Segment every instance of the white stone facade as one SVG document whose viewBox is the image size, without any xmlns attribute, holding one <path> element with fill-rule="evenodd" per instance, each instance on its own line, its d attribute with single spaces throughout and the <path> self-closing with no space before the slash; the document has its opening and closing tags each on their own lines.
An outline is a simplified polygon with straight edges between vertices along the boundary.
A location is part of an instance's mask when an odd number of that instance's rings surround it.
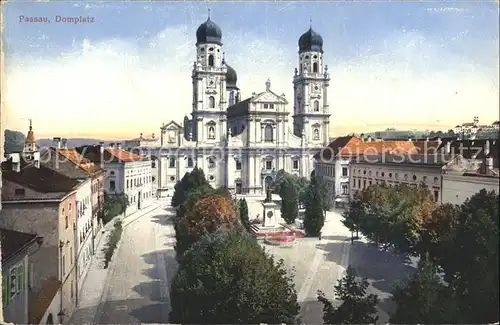
<svg viewBox="0 0 500 325">
<path fill-rule="evenodd" d="M 417 186 L 423 183 L 428 187 L 437 202 L 441 202 L 442 174 L 443 165 L 439 164 L 409 164 L 407 163 L 393 164 L 388 163 L 382 164 L 375 163 L 371 164 L 354 161 L 350 163 L 350 194 L 351 200 L 357 192 L 362 190 L 373 184 L 380 184 L 385 183 L 389 185 L 393 185 L 401 183 Z"/>
<path fill-rule="evenodd" d="M 90 264 L 93 255 L 92 234 L 92 210 L 91 199 L 92 195 L 91 178 L 88 178 L 80 183 L 76 191 L 76 203 L 77 235 L 77 245 L 78 249 L 77 253 L 78 263 L 78 274 L 79 282 L 78 287 L 80 288 L 83 283 L 84 276 Z"/>
<path fill-rule="evenodd" d="M 160 193 L 171 193 L 177 181 L 196 166 L 203 169 L 209 182 L 215 187 L 225 186 L 235 193 L 262 195 L 266 184 L 273 181 L 278 170 L 283 169 L 287 172 L 308 178 L 313 170 L 313 155 L 329 142 L 329 110 L 327 93 L 330 78 L 323 60 L 322 38 L 311 30 L 303 35 L 310 47 L 300 45 L 299 66 L 292 79 L 294 85 L 293 104 L 293 116 L 290 116 L 289 103 L 284 94 L 276 94 L 271 89 L 271 80 L 265 81 L 265 92 L 253 93 L 251 97 L 241 101 L 234 70 L 227 65 L 222 55 L 221 31 L 210 19 L 201 25 L 197 33 L 196 56 L 192 73 L 193 97 L 191 117 L 186 117 L 182 124 L 172 121 L 162 126 L 160 136 L 147 139 L 143 137 L 125 142 L 125 148 L 134 148 L 151 155 L 153 186 Z M 201 31 L 203 35 L 199 36 L 200 28 L 206 28 Z"/>
<path fill-rule="evenodd" d="M 105 192 L 112 194 L 117 194 L 122 193 L 126 194 L 129 199 L 129 205 L 125 213 L 130 214 L 151 204 L 152 200 L 156 193 L 153 193 L 152 182 L 152 175 L 151 160 L 136 160 L 138 161 L 105 162 L 103 168 L 105 169 L 107 176 L 105 183 Z"/>
<path fill-rule="evenodd" d="M 469 198 L 483 189 L 490 191 L 499 192 L 500 180 L 499 176 L 469 175 L 451 173 L 443 175 L 442 194 L 442 203 L 448 203 L 460 205 L 468 198 Z"/>
</svg>

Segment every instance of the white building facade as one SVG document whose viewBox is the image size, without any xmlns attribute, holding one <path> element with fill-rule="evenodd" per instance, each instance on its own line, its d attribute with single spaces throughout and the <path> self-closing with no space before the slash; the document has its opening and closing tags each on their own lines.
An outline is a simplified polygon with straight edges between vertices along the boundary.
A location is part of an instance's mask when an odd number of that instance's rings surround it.
<svg viewBox="0 0 500 325">
<path fill-rule="evenodd" d="M 353 198 L 355 194 L 371 185 L 384 183 L 388 185 L 405 184 L 416 187 L 422 184 L 427 186 L 432 194 L 436 202 L 441 202 L 442 196 L 442 175 L 444 166 L 452 161 L 452 157 L 445 155 L 413 155 L 409 156 L 393 155 L 373 155 L 351 161 L 350 166 L 350 197 Z"/>
<path fill-rule="evenodd" d="M 329 110 L 327 93 L 330 79 L 327 68 L 323 60 L 322 37 L 310 29 L 299 38 L 299 67 L 293 77 L 294 95 L 291 100 L 286 99 L 284 94 L 276 94 L 272 89 L 270 80 L 265 81 L 265 91 L 255 93 L 249 98 L 241 100 L 235 70 L 227 64 L 222 53 L 222 31 L 210 18 L 197 29 L 196 57 L 192 73 L 193 99 L 191 117 L 185 117 L 182 125 L 174 121 L 162 125 L 159 138 L 152 137 L 147 139 L 143 137 L 125 142 L 127 149 L 136 148 L 151 155 L 153 187 L 160 193 L 171 193 L 177 181 L 196 166 L 203 169 L 210 184 L 215 187 L 224 186 L 238 194 L 262 195 L 267 183 L 272 183 L 278 170 L 283 169 L 287 172 L 308 178 L 313 170 L 313 155 L 329 142 Z M 293 116 L 288 109 L 289 102 L 293 104 Z"/>
<path fill-rule="evenodd" d="M 463 173 L 450 173 L 443 175 L 442 194 L 442 203 L 447 203 L 459 205 L 463 203 L 467 199 L 484 189 L 488 191 L 493 191 L 499 193 L 500 179 L 498 175 L 486 175 Z"/>
<path fill-rule="evenodd" d="M 91 199 L 92 195 L 91 178 L 84 180 L 83 179 L 76 190 L 76 212 L 77 238 L 78 278 L 79 280 L 78 287 L 81 288 L 85 274 L 88 270 L 93 255 L 92 234 L 92 210 Z"/>
<path fill-rule="evenodd" d="M 123 193 L 129 198 L 129 205 L 126 210 L 127 215 L 135 212 L 150 205 L 154 196 L 152 185 L 152 176 L 151 159 L 134 154 L 132 154 L 120 149 L 110 148 L 105 150 L 116 157 L 111 162 L 105 162 L 103 167 L 106 172 L 105 191 L 110 194 L 116 194 Z"/>
</svg>

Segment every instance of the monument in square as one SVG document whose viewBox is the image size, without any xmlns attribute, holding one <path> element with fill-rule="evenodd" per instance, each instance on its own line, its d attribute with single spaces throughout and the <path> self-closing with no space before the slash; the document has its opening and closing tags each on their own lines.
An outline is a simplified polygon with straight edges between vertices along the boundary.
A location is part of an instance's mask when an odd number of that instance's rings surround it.
<svg viewBox="0 0 500 325">
<path fill-rule="evenodd" d="M 269 187 L 267 187 L 266 192 L 266 197 L 262 204 L 263 206 L 263 220 L 262 227 L 265 228 L 274 228 L 279 227 L 277 220 L 276 211 L 276 204 L 273 202 L 272 197 L 272 189 Z"/>
</svg>

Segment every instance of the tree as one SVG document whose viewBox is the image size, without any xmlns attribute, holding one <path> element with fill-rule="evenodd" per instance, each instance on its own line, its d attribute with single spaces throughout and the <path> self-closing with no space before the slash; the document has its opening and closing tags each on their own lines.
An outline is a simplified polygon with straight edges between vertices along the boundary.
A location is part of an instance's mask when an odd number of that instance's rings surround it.
<svg viewBox="0 0 500 325">
<path fill-rule="evenodd" d="M 293 224 L 298 215 L 298 203 L 299 197 L 295 187 L 291 180 L 285 179 L 281 184 L 279 195 L 281 196 L 281 215 L 287 224 Z"/>
<path fill-rule="evenodd" d="M 390 318 L 390 323 L 401 324 L 408 324 L 412 323 L 425 324 L 439 324 L 460 323 L 459 313 L 455 298 L 451 289 L 443 285 L 437 273 L 438 269 L 428 258 L 420 259 L 418 270 L 412 277 L 396 287 L 393 293 L 392 299 L 396 304 L 396 309 Z"/>
<path fill-rule="evenodd" d="M 239 213 L 241 222 L 244 228 L 248 231 L 252 230 L 251 229 L 251 226 L 248 214 L 248 206 L 245 198 L 244 198 L 239 201 Z"/>
<path fill-rule="evenodd" d="M 278 171 L 275 180 L 272 185 L 274 194 L 279 194 L 281 191 L 281 186 L 285 180 L 290 181 L 294 186 L 298 196 L 299 204 L 304 204 L 307 198 L 307 194 L 309 183 L 310 183 L 308 179 L 304 177 L 300 177 L 286 172 L 283 169 Z"/>
<path fill-rule="evenodd" d="M 423 226 L 431 213 L 437 207 L 429 190 L 425 187 L 414 187 L 403 184 L 391 186 L 383 184 L 377 184 L 364 189 L 354 201 L 350 202 L 348 211 L 345 215 L 347 224 L 356 223 L 360 231 L 369 239 L 380 245 L 393 248 L 400 253 L 405 253 L 419 256 L 422 252 L 418 250 Z"/>
<path fill-rule="evenodd" d="M 293 276 L 286 271 L 282 260 L 276 263 L 272 255 L 270 255 L 250 236 L 235 232 L 219 232 L 205 235 L 185 253 L 182 263 L 172 282 L 170 297 L 172 309 L 169 316 L 169 322 L 179 324 L 257 324 L 261 323 L 274 324 L 284 323 L 291 324 L 295 323 L 300 309 L 293 281 Z"/>
<path fill-rule="evenodd" d="M 499 300 L 498 264 L 499 256 L 499 195 L 492 191 L 488 192 L 483 189 L 465 201 L 459 208 L 455 228 L 446 247 L 450 248 L 443 260 L 443 268 L 447 279 L 457 295 L 459 307 L 463 314 L 465 323 L 488 323 L 497 322 L 499 318 L 498 304 Z"/>
<path fill-rule="evenodd" d="M 5 129 L 4 134 L 4 150 L 5 154 L 9 154 L 13 153 L 22 152 L 24 145 L 25 137 L 23 133 L 18 131 L 14 131 L 7 129 Z"/>
<path fill-rule="evenodd" d="M 230 199 L 223 196 L 211 194 L 200 198 L 186 213 L 178 222 L 176 226 L 176 237 L 177 241 L 175 247 L 176 252 L 178 257 L 182 257 L 182 255 L 189 247 L 200 239 L 204 234 L 214 232 L 221 229 L 230 230 L 237 229 L 241 229 L 240 219 L 235 210 Z"/>
<path fill-rule="evenodd" d="M 359 237 L 359 219 L 363 212 L 362 209 L 362 203 L 358 195 L 356 195 L 353 200 L 351 200 L 347 210 L 342 214 L 343 218 L 342 222 L 346 228 L 350 230 L 352 235 L 352 239 L 354 239 L 353 233 L 356 232 L 355 238 L 358 239 Z"/>
<path fill-rule="evenodd" d="M 334 198 L 335 194 L 331 188 L 324 179 L 318 176 L 314 175 L 311 180 L 311 183 L 314 183 L 315 188 L 316 187 L 321 199 L 322 209 L 325 212 L 333 208 L 334 204 Z"/>
<path fill-rule="evenodd" d="M 332 303 L 325 296 L 323 292 L 318 291 L 318 301 L 323 303 L 323 320 L 324 324 L 374 324 L 378 319 L 376 307 L 379 300 L 377 296 L 372 294 L 367 295 L 366 290 L 369 284 L 366 278 L 359 280 L 356 279 L 357 275 L 355 269 L 349 266 L 344 277 L 338 281 L 334 288 L 336 299 L 342 300 L 342 304 L 338 307 L 334 307 Z"/>
<path fill-rule="evenodd" d="M 203 170 L 196 167 L 190 172 L 185 174 L 181 180 L 177 182 L 174 188 L 174 194 L 171 201 L 171 205 L 174 207 L 178 207 L 182 205 L 186 199 L 188 192 L 198 187 L 207 185 L 210 186 L 205 177 Z"/>
<path fill-rule="evenodd" d="M 309 187 L 309 197 L 305 204 L 305 214 L 303 223 L 306 234 L 306 236 L 315 237 L 319 235 L 324 224 L 325 217 L 322 209 L 322 205 L 320 193 L 318 193 L 318 188 L 312 182 Z"/>
<path fill-rule="evenodd" d="M 121 214 L 126 212 L 126 209 L 129 204 L 129 199 L 127 195 L 123 193 L 119 193 L 115 195 L 110 195 L 105 192 L 103 199 L 103 207 L 102 220 L 104 224 L 108 223 L 110 221 L 115 217 Z"/>
</svg>

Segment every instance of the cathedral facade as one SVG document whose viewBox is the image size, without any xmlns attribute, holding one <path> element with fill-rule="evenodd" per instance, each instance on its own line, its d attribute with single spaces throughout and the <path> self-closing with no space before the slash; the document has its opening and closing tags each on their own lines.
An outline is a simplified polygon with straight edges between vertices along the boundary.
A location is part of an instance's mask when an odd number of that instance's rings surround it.
<svg viewBox="0 0 500 325">
<path fill-rule="evenodd" d="M 329 110 L 327 93 L 330 79 L 323 57 L 323 38 L 311 28 L 299 38 L 298 66 L 293 74 L 294 95 L 291 100 L 272 91 L 272 84 L 268 78 L 264 90 L 242 101 L 237 83 L 237 73 L 224 59 L 221 28 L 209 18 L 196 30 L 196 60 L 193 64 L 192 77 L 192 110 L 190 119 L 186 116 L 181 123 L 171 121 L 161 126 L 159 137 L 142 135 L 138 138 L 126 141 L 125 147 L 150 153 L 152 160 L 154 187 L 159 193 L 171 192 L 178 181 L 196 166 L 203 169 L 209 182 L 215 187 L 225 186 L 236 194 L 261 195 L 267 185 L 274 181 L 277 171 L 281 169 L 298 176 L 309 177 L 313 169 L 313 155 L 329 144 Z M 293 116 L 288 110 L 293 104 Z"/>
</svg>

